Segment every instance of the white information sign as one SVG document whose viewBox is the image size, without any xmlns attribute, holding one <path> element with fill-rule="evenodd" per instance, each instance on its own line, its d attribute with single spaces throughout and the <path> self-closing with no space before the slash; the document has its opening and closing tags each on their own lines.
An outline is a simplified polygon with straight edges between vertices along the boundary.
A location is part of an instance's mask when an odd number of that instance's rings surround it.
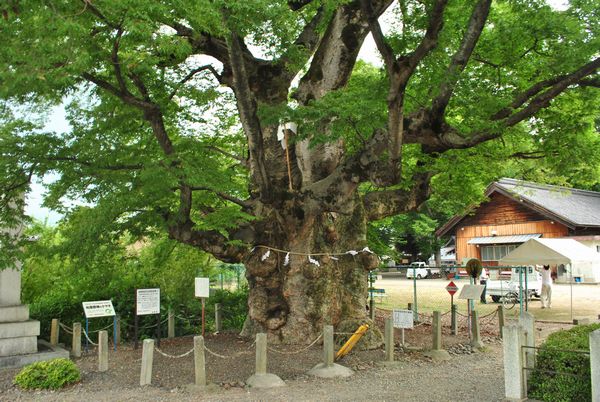
<svg viewBox="0 0 600 402">
<path fill-rule="evenodd" d="M 151 289 L 137 289 L 136 308 L 136 315 L 145 315 L 160 314 L 160 288 L 153 288 Z"/>
<path fill-rule="evenodd" d="M 204 298 L 208 298 L 210 290 L 209 289 L 209 278 L 195 278 L 195 297 Z"/>
<path fill-rule="evenodd" d="M 111 300 L 107 300 L 103 301 L 82 302 L 83 307 L 86 318 L 90 318 L 112 316 L 116 316 L 115 311 Z"/>
<path fill-rule="evenodd" d="M 459 295 L 459 299 L 465 299 L 469 300 L 469 299 L 473 300 L 480 299 L 482 293 L 485 287 L 485 285 L 464 285 Z"/>
<path fill-rule="evenodd" d="M 409 310 L 397 310 L 393 309 L 393 326 L 396 328 L 403 328 L 401 329 L 413 328 L 413 311 Z"/>
</svg>

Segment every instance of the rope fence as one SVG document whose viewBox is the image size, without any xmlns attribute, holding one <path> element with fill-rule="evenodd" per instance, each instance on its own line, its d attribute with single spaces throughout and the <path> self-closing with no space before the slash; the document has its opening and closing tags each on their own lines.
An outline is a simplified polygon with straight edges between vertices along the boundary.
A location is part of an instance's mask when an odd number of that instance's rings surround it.
<svg viewBox="0 0 600 402">
<path fill-rule="evenodd" d="M 322 334 L 320 334 L 312 343 L 305 347 L 299 350 L 291 352 L 286 352 L 278 350 L 274 348 L 268 347 L 267 349 L 272 352 L 284 355 L 293 355 L 301 353 L 309 349 L 313 346 L 322 338 Z"/>
<path fill-rule="evenodd" d="M 154 350 L 155 350 L 161 355 L 165 357 L 173 359 L 177 359 L 185 357 L 189 355 L 194 352 L 194 348 L 193 347 L 188 351 L 182 354 L 178 355 L 173 355 L 166 353 L 162 351 L 156 346 L 154 346 Z"/>
</svg>

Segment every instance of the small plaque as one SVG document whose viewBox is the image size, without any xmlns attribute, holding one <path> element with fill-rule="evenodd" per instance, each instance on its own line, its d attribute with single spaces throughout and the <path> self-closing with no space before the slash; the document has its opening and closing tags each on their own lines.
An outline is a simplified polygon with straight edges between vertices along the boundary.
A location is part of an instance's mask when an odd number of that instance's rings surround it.
<svg viewBox="0 0 600 402">
<path fill-rule="evenodd" d="M 210 293 L 209 282 L 209 278 L 195 278 L 195 297 L 204 298 L 208 298 Z"/>
<path fill-rule="evenodd" d="M 413 328 L 413 311 L 409 310 L 393 310 L 393 326 L 396 328 Z"/>
<path fill-rule="evenodd" d="M 466 299 L 471 300 L 480 299 L 482 293 L 485 288 L 485 285 L 464 285 L 460 293 L 458 298 L 461 299 Z"/>
<path fill-rule="evenodd" d="M 160 314 L 160 288 L 154 288 L 152 289 L 137 289 L 136 308 L 136 315 L 145 315 Z"/>
<path fill-rule="evenodd" d="M 107 300 L 103 301 L 82 302 L 83 307 L 86 318 L 94 318 L 99 317 L 116 316 L 115 311 L 111 300 Z"/>
</svg>

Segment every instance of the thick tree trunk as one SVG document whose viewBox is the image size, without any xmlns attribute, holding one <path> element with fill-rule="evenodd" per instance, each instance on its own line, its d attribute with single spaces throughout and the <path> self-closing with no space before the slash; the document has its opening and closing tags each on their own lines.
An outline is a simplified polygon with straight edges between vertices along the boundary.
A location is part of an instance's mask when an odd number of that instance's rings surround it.
<svg viewBox="0 0 600 402">
<path fill-rule="evenodd" d="M 368 271 L 378 265 L 378 257 L 365 251 L 357 254 L 334 255 L 352 250 L 361 251 L 366 245 L 366 218 L 361 205 L 351 215 L 325 214 L 304 219 L 298 227 L 285 227 L 269 234 L 273 243 L 264 245 L 292 252 L 286 265 L 286 252 L 280 252 L 257 246 L 245 261 L 249 286 L 249 316 L 242 331 L 243 335 L 250 336 L 257 332 L 267 332 L 271 340 L 286 343 L 311 343 L 321 332 L 324 324 L 332 324 L 337 332 L 354 332 L 362 323 L 368 323 L 372 328 L 361 343 L 361 347 L 373 347 L 381 344 L 381 334 L 367 317 L 366 307 L 367 303 Z M 320 254 L 311 256 L 319 265 L 309 262 L 309 253 Z"/>
</svg>

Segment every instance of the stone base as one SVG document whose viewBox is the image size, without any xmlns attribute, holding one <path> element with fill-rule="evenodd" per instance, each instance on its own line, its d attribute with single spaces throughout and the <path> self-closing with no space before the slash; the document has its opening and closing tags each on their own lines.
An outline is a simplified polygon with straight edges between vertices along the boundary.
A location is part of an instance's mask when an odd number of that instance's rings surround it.
<svg viewBox="0 0 600 402">
<path fill-rule="evenodd" d="M 321 378 L 342 378 L 351 376 L 355 373 L 353 370 L 347 367 L 334 363 L 330 366 L 328 366 L 324 363 L 319 363 L 306 373 Z"/>
<path fill-rule="evenodd" d="M 69 353 L 68 351 L 57 346 L 53 346 L 43 340 L 39 340 L 37 346 L 38 352 L 36 353 L 0 357 L 0 369 L 5 368 L 13 368 L 22 367 L 31 363 L 59 358 L 69 358 Z"/>
<path fill-rule="evenodd" d="M 428 351 L 424 353 L 424 355 L 431 358 L 432 360 L 437 361 L 441 361 L 450 360 L 451 358 L 450 354 L 445 350 L 443 349 L 436 350 L 434 349 Z"/>
<path fill-rule="evenodd" d="M 286 385 L 284 381 L 276 375 L 268 373 L 264 374 L 255 374 L 248 378 L 246 383 L 249 387 L 256 388 L 268 388 L 281 387 Z"/>
<path fill-rule="evenodd" d="M 0 306 L 0 323 L 12 322 L 16 322 L 27 321 L 29 318 L 29 309 L 28 305 L 18 305 L 16 306 Z"/>
<path fill-rule="evenodd" d="M 472 349 L 477 350 L 482 350 L 486 347 L 485 346 L 482 341 L 472 341 L 471 344 Z"/>
<path fill-rule="evenodd" d="M 14 322 L 6 322 L 0 323 L 0 357 L 6 357 L 15 355 L 32 354 L 37 352 L 37 337 L 40 332 L 40 325 L 39 321 L 33 320 L 26 320 L 28 321 Z"/>
</svg>

